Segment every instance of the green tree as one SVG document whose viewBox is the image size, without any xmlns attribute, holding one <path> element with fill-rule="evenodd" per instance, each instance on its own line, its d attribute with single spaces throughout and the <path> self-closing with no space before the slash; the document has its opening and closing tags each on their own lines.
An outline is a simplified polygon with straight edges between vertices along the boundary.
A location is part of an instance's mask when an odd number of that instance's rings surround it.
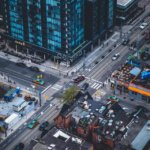
<svg viewBox="0 0 150 150">
<path fill-rule="evenodd" d="M 72 86 L 66 90 L 63 95 L 63 102 L 68 104 L 75 100 L 75 96 L 77 93 L 78 91 L 79 93 L 79 88 L 76 86 Z"/>
</svg>

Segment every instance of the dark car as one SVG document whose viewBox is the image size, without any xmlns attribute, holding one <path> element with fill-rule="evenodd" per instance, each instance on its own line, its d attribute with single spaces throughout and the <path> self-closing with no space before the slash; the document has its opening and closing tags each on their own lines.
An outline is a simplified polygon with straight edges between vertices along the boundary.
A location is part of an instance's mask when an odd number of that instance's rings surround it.
<svg viewBox="0 0 150 150">
<path fill-rule="evenodd" d="M 81 90 L 85 91 L 85 89 L 86 91 L 89 86 L 89 84 L 88 83 L 84 83 L 81 88 Z"/>
<path fill-rule="evenodd" d="M 40 72 L 40 69 L 38 67 L 32 66 L 29 68 L 31 71 L 38 72 Z"/>
<path fill-rule="evenodd" d="M 74 83 L 78 83 L 84 80 L 85 78 L 85 77 L 81 75 L 82 76 L 78 76 L 78 77 L 74 79 Z"/>
<path fill-rule="evenodd" d="M 26 101 L 31 101 L 31 96 L 25 96 L 24 99 Z"/>
<path fill-rule="evenodd" d="M 31 100 L 28 104 L 28 105 L 32 105 L 33 103 Z"/>
<path fill-rule="evenodd" d="M 26 67 L 26 64 L 25 64 L 21 62 L 17 62 L 16 65 L 20 67 Z"/>
<path fill-rule="evenodd" d="M 129 43 L 129 39 L 124 39 L 122 43 L 123 46 L 124 44 L 124 46 L 128 44 Z"/>
<path fill-rule="evenodd" d="M 46 121 L 44 122 L 39 126 L 39 130 L 42 131 L 44 131 L 47 126 L 48 128 L 49 123 L 50 122 Z"/>
<path fill-rule="evenodd" d="M 23 143 L 20 143 L 16 145 L 14 149 L 15 150 L 23 150 L 25 146 L 24 145 Z"/>
</svg>

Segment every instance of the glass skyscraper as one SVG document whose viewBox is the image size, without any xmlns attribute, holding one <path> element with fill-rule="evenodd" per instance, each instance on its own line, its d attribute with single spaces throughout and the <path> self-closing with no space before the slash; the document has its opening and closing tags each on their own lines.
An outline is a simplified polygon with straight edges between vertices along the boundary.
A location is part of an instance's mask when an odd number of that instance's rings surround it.
<svg viewBox="0 0 150 150">
<path fill-rule="evenodd" d="M 85 3 L 85 23 L 86 21 L 85 28 L 85 39 L 90 40 L 94 43 L 97 43 L 98 39 L 104 39 L 105 34 L 113 27 L 115 23 L 115 19 L 116 7 L 117 0 L 86 0 Z"/>
<path fill-rule="evenodd" d="M 6 31 L 9 38 L 10 39 L 18 44 L 24 45 L 26 47 L 30 50 L 35 51 L 33 50 L 38 50 L 41 52 L 53 54 L 63 58 L 68 57 L 68 59 L 75 59 L 77 52 L 80 51 L 80 44 L 83 48 L 85 43 L 84 38 L 84 0 L 3 0 L 4 6 L 4 15 L 6 27 Z"/>
</svg>

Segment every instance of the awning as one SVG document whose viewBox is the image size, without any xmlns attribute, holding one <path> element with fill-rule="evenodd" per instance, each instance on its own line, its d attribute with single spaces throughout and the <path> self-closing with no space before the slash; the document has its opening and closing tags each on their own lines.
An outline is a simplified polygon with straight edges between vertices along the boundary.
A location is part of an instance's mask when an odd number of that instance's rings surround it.
<svg viewBox="0 0 150 150">
<path fill-rule="evenodd" d="M 132 75 L 137 76 L 141 71 L 141 69 L 137 67 L 134 67 L 130 72 Z"/>
</svg>

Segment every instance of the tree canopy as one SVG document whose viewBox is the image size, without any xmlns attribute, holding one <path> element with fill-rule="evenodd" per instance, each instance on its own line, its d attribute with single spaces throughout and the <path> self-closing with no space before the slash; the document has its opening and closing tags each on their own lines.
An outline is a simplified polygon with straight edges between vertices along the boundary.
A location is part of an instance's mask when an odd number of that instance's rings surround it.
<svg viewBox="0 0 150 150">
<path fill-rule="evenodd" d="M 75 100 L 75 96 L 79 90 L 80 89 L 76 86 L 72 86 L 66 90 L 63 95 L 63 102 L 69 104 Z"/>
</svg>

